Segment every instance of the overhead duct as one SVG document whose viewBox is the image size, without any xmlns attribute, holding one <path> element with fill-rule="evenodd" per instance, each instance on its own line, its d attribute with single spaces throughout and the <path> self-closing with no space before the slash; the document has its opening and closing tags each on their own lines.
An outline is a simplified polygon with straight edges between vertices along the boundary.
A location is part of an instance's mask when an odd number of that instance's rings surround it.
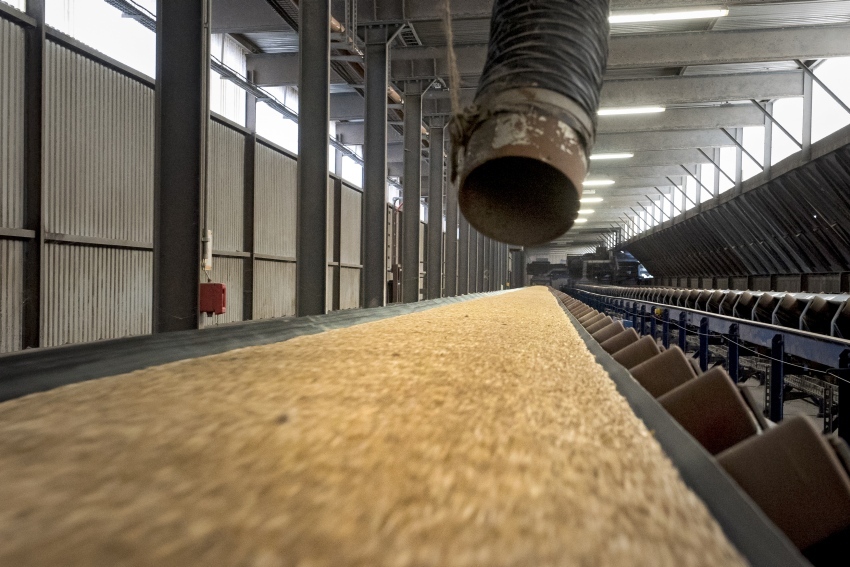
<svg viewBox="0 0 850 567">
<path fill-rule="evenodd" d="M 608 54 L 609 4 L 607 0 L 495 0 L 487 59 L 473 107 L 455 118 L 452 128 L 454 176 L 459 176 L 459 202 L 463 214 L 478 231 L 499 241 L 522 245 L 532 245 L 547 242 L 563 234 L 573 226 L 577 213 L 590 150 L 594 142 L 600 91 Z"/>
</svg>

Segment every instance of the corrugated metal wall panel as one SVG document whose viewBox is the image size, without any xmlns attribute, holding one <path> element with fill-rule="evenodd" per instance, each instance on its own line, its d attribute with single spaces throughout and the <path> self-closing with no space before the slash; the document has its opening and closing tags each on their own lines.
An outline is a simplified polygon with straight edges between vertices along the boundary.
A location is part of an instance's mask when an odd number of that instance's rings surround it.
<svg viewBox="0 0 850 567">
<path fill-rule="evenodd" d="M 360 284 L 361 278 L 360 274 L 361 270 L 354 268 L 340 268 L 340 309 L 355 309 L 360 307 Z"/>
<path fill-rule="evenodd" d="M 291 262 L 282 262 L 255 260 L 254 265 L 254 287 L 253 303 L 254 319 L 261 319 L 294 316 L 296 311 L 295 298 L 295 288 L 296 264 Z"/>
<path fill-rule="evenodd" d="M 150 333 L 152 306 L 152 252 L 146 251 L 57 244 L 47 244 L 44 253 L 43 311 L 42 322 L 45 347 Z"/>
<path fill-rule="evenodd" d="M 262 144 L 257 144 L 256 156 L 255 197 L 256 222 L 255 227 L 256 232 L 255 253 L 266 254 L 294 258 L 296 251 L 297 161 Z"/>
<path fill-rule="evenodd" d="M 243 320 L 243 295 L 244 291 L 243 278 L 243 262 L 251 260 L 240 258 L 214 256 L 212 271 L 210 275 L 211 281 L 226 284 L 227 301 L 226 312 L 221 315 L 208 316 L 204 315 L 202 326 L 206 327 Z"/>
<path fill-rule="evenodd" d="M 23 241 L 0 240 L 0 353 L 10 352 L 20 350 L 22 345 L 22 315 L 23 293 L 23 261 L 24 245 Z"/>
<path fill-rule="evenodd" d="M 361 264 L 361 233 L 362 219 L 361 215 L 362 203 L 362 196 L 360 192 L 343 185 L 341 197 L 341 240 L 340 261 L 344 264 Z"/>
<path fill-rule="evenodd" d="M 213 232 L 213 249 L 227 251 L 244 251 L 243 215 L 244 207 L 244 170 L 245 138 L 243 134 L 215 121 L 210 120 L 209 136 L 208 180 L 209 186 L 209 227 Z"/>
<path fill-rule="evenodd" d="M 45 54 L 44 174 L 45 194 L 45 229 L 50 232 L 150 243 L 152 239 L 153 222 L 154 152 L 154 91 L 149 87 L 48 41 Z"/>
<path fill-rule="evenodd" d="M 24 216 L 24 33 L 21 28 L 6 20 L 0 19 L 0 227 L 15 228 L 22 228 Z"/>
</svg>

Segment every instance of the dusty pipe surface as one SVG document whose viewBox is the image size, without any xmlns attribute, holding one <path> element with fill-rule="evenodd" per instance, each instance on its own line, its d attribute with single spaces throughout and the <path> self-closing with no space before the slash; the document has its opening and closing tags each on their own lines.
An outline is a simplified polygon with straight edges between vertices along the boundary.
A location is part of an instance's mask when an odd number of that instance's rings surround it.
<svg viewBox="0 0 850 567">
<path fill-rule="evenodd" d="M 594 140 L 600 88 L 607 58 L 608 3 L 595 0 L 531 0 L 519 1 L 497 0 L 494 6 L 488 57 L 473 107 L 454 120 L 452 128 L 454 176 L 459 177 L 459 204 L 464 215 L 477 230 L 489 237 L 512 244 L 531 245 L 547 242 L 563 234 L 573 226 L 579 208 L 582 186 L 588 168 L 588 156 Z"/>
</svg>

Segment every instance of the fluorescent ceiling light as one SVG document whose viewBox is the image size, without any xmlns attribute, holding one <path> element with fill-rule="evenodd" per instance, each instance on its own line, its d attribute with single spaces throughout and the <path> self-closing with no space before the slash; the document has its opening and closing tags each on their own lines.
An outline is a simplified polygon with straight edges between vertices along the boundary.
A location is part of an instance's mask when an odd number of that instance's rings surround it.
<svg viewBox="0 0 850 567">
<path fill-rule="evenodd" d="M 601 154 L 594 154 L 590 156 L 590 160 L 607 160 L 624 159 L 628 159 L 634 157 L 634 153 L 603 153 Z"/>
<path fill-rule="evenodd" d="M 648 106 L 644 107 L 633 107 L 611 108 L 602 108 L 598 110 L 598 116 L 617 115 L 640 114 L 660 113 L 665 111 L 665 108 L 660 106 Z"/>
<path fill-rule="evenodd" d="M 577 223 L 584 223 L 588 222 L 588 219 L 586 218 L 576 218 L 574 222 Z"/>
<path fill-rule="evenodd" d="M 579 216 L 580 215 L 585 214 L 592 214 L 596 211 L 593 209 L 582 209 L 578 211 Z"/>
<path fill-rule="evenodd" d="M 666 21 L 679 20 L 720 18 L 728 15 L 728 9 L 706 9 L 704 10 L 666 11 L 658 12 L 630 13 L 611 14 L 608 21 L 613 24 Z"/>
<path fill-rule="evenodd" d="M 616 182 L 614 180 L 606 179 L 595 179 L 591 180 L 586 180 L 582 183 L 584 187 L 599 186 L 605 186 L 612 185 Z"/>
<path fill-rule="evenodd" d="M 603 201 L 603 197 L 584 197 L 580 199 L 581 204 L 582 203 L 598 203 Z"/>
</svg>

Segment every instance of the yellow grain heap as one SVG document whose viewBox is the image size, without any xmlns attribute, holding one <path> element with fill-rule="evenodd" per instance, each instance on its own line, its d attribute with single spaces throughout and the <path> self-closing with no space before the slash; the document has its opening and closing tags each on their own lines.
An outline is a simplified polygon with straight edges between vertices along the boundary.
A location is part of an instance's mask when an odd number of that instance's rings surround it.
<svg viewBox="0 0 850 567">
<path fill-rule="evenodd" d="M 67 387 L 0 404 L 0 565 L 286 566 L 438 566 L 739 565 L 743 562 L 696 496 L 688 490 L 645 426 L 635 417 L 602 368 L 597 365 L 552 295 L 542 288 L 532 288 L 265 346 L 248 348 Z"/>
</svg>

